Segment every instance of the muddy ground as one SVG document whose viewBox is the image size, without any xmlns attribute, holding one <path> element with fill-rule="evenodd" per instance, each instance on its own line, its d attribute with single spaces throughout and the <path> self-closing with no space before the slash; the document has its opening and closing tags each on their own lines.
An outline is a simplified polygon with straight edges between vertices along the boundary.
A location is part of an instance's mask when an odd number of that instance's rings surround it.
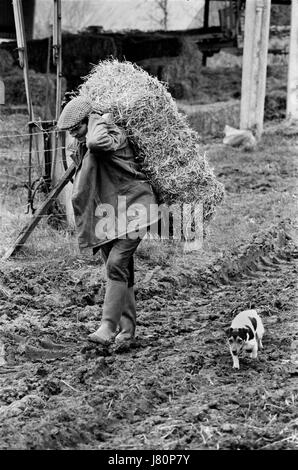
<svg viewBox="0 0 298 470">
<path fill-rule="evenodd" d="M 129 348 L 101 347 L 88 344 L 87 335 L 99 325 L 105 282 L 101 259 L 69 254 L 63 245 L 48 251 L 43 243 L 38 246 L 32 244 L 15 258 L 1 263 L 0 322 L 0 338 L 3 344 L 0 371 L 0 449 L 197 449 L 275 449 L 298 449 L 297 277 L 298 266 L 297 233 L 297 130 L 277 126 L 267 132 L 255 152 L 248 152 L 223 146 L 219 140 L 203 143 L 219 179 L 226 185 L 227 197 L 212 225 L 202 253 L 182 253 L 181 247 L 167 243 L 140 246 L 136 259 L 138 321 L 136 342 Z M 264 347 L 257 360 L 241 357 L 239 371 L 232 369 L 232 361 L 226 342 L 225 331 L 234 315 L 244 308 L 261 308 L 265 328 Z M 8 191 L 13 200 L 16 190 L 5 183 L 5 204 L 9 204 Z"/>
</svg>

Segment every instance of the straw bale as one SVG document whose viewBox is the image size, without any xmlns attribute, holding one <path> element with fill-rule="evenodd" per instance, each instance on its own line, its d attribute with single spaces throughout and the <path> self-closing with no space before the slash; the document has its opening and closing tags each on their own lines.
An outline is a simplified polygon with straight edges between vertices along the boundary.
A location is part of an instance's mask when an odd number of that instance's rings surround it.
<svg viewBox="0 0 298 470">
<path fill-rule="evenodd" d="M 0 49 L 0 76 L 2 76 L 11 71 L 13 67 L 14 60 L 12 56 L 9 52 L 4 49 L 1 49 L 1 46 Z"/>
<path fill-rule="evenodd" d="M 215 207 L 222 201 L 224 193 L 223 185 L 217 181 L 212 170 L 207 162 L 206 155 L 201 152 L 198 133 L 188 125 L 186 116 L 178 112 L 176 104 L 165 85 L 136 65 L 129 62 L 120 62 L 116 60 L 105 60 L 96 65 L 79 88 L 79 94 L 86 97 L 92 104 L 94 111 L 101 113 L 112 113 L 116 123 L 125 128 L 143 169 L 156 191 L 160 202 L 168 204 L 179 203 L 203 203 L 203 217 L 205 222 L 210 220 L 215 211 Z"/>
<path fill-rule="evenodd" d="M 211 136 L 222 137 L 224 134 L 224 129 L 226 125 L 237 128 L 239 127 L 240 115 L 240 100 L 232 100 L 228 101 L 206 104 L 187 104 L 184 102 L 177 102 L 178 110 L 186 115 L 190 126 L 203 136 Z"/>
<path fill-rule="evenodd" d="M 56 78 L 54 74 L 50 74 L 47 76 L 46 74 L 38 73 L 33 70 L 29 70 L 29 81 L 32 92 L 32 101 L 35 111 L 40 110 L 44 115 L 46 103 L 48 98 L 48 117 L 55 117 L 56 93 Z M 25 84 L 22 70 L 16 68 L 6 75 L 4 80 L 6 89 L 5 97 L 7 106 L 15 106 L 26 105 L 27 101 L 25 88 Z M 64 78 L 62 80 L 62 92 L 64 93 L 66 89 L 66 82 Z"/>
</svg>

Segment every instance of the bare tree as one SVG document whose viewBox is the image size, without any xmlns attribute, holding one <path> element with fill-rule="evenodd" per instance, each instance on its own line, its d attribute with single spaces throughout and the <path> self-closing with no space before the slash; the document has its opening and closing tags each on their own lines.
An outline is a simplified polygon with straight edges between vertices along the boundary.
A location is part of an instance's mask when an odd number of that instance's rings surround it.
<svg viewBox="0 0 298 470">
<path fill-rule="evenodd" d="M 62 12 L 62 30 L 66 30 L 75 33 L 79 30 L 82 29 L 92 22 L 92 18 L 94 15 L 94 8 L 98 5 L 94 2 L 79 0 L 66 0 L 61 2 Z M 52 34 L 53 14 L 53 2 L 46 0 L 38 0 L 35 10 L 35 19 L 34 32 L 35 38 L 45 37 Z"/>
<path fill-rule="evenodd" d="M 84 28 L 88 24 L 92 23 L 92 19 L 94 16 L 94 10 L 96 7 L 96 2 L 89 1 L 87 2 L 79 0 L 71 0 L 73 1 L 63 2 L 62 0 L 62 26 L 64 29 L 74 33 Z"/>
<path fill-rule="evenodd" d="M 161 28 L 165 30 L 168 30 L 169 11 L 169 0 L 153 0 L 152 4 L 153 3 L 151 13 L 146 12 L 146 17 L 154 24 L 158 26 L 158 28 Z M 137 5 L 138 8 L 142 8 L 144 4 L 144 0 L 140 0 L 138 4 Z"/>
<path fill-rule="evenodd" d="M 159 10 L 161 11 L 162 17 L 160 21 L 163 28 L 166 32 L 168 29 L 168 23 L 169 9 L 168 0 L 155 0 L 156 5 Z"/>
</svg>

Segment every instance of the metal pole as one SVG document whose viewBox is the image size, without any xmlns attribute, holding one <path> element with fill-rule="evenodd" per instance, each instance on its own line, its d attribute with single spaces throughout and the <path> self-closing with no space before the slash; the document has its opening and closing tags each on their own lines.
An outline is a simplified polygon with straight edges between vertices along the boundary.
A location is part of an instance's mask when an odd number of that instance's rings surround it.
<svg viewBox="0 0 298 470">
<path fill-rule="evenodd" d="M 58 121 L 61 109 L 61 105 L 62 63 L 62 44 L 61 21 L 61 0 L 54 0 L 54 18 L 53 41 L 53 60 L 56 67 L 57 86 L 56 87 L 56 122 Z M 66 155 L 63 147 L 65 146 L 65 131 L 57 132 L 56 130 L 54 138 L 55 139 L 51 172 L 51 178 L 53 184 L 60 179 L 63 168 L 62 164 L 67 167 Z M 67 219 L 70 224 L 73 225 L 73 212 L 71 203 L 70 194 L 68 190 L 70 188 L 66 188 L 64 194 L 59 195 L 60 202 L 65 206 Z M 58 149 L 62 146 L 61 150 Z M 70 177 L 69 181 L 71 181 Z"/>
<path fill-rule="evenodd" d="M 17 42 L 18 46 L 19 60 L 20 65 L 23 69 L 25 86 L 29 117 L 29 121 L 33 121 L 34 117 L 33 108 L 31 98 L 29 79 L 28 70 L 29 70 L 28 63 L 27 47 L 25 37 L 25 31 L 22 4 L 21 0 L 12 0 L 16 31 Z"/>
<path fill-rule="evenodd" d="M 44 119 L 47 120 L 48 118 L 49 98 L 49 79 L 50 69 L 51 49 L 51 33 L 48 38 L 48 43 L 47 60 L 46 79 L 46 98 L 44 115 Z"/>
<path fill-rule="evenodd" d="M 61 45 L 62 45 L 61 22 L 61 0 L 54 0 L 54 8 L 53 31 L 53 62 L 56 67 L 56 103 L 55 118 L 57 123 L 59 118 L 61 106 L 61 94 L 62 62 Z M 57 172 L 56 165 L 57 165 L 59 134 L 56 129 L 54 136 L 54 141 L 52 157 L 51 172 L 51 180 L 55 182 L 55 173 Z"/>
</svg>

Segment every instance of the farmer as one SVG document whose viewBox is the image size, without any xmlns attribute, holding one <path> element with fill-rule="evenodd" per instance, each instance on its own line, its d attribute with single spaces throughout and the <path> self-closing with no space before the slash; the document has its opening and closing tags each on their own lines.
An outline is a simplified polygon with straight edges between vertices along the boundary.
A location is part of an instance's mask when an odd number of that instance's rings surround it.
<svg viewBox="0 0 298 470">
<path fill-rule="evenodd" d="M 150 205 L 157 203 L 153 189 L 140 169 L 124 129 L 114 124 L 111 113 L 100 115 L 93 112 L 91 104 L 83 97 L 77 96 L 67 103 L 60 116 L 57 126 L 60 130 L 67 130 L 75 138 L 72 157 L 77 167 L 73 188 L 72 201 L 80 249 L 92 248 L 94 255 L 100 248 L 105 264 L 107 281 L 101 322 L 99 328 L 87 337 L 90 341 L 108 345 L 114 340 L 118 343 L 127 342 L 134 338 L 136 323 L 136 311 L 134 289 L 134 268 L 133 255 L 151 222 L 150 218 Z"/>
</svg>

